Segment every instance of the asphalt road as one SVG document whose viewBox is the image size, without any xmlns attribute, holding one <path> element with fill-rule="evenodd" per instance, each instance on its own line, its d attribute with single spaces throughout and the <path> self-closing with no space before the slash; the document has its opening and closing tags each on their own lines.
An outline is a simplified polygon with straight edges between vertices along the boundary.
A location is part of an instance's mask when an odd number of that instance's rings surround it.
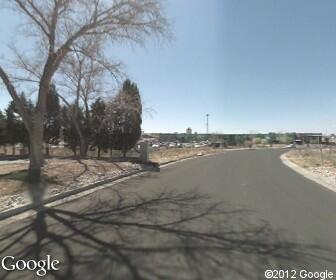
<svg viewBox="0 0 336 280">
<path fill-rule="evenodd" d="M 273 274 L 283 279 L 305 279 L 305 272 L 321 272 L 327 270 L 336 274 L 336 193 L 306 179 L 282 164 L 279 157 L 284 150 L 250 150 L 238 151 L 181 162 L 164 168 L 160 171 L 128 180 L 64 205 L 41 211 L 36 217 L 14 223 L 1 229 L 0 250 L 1 256 L 13 256 L 17 259 L 43 259 L 47 254 L 60 261 L 60 271 L 48 271 L 45 279 L 252 279 L 264 279 L 265 269 L 285 269 L 284 276 Z M 7 272 L 0 268 L 1 279 L 37 279 L 33 271 Z M 8 265 L 14 263 L 9 259 Z"/>
</svg>

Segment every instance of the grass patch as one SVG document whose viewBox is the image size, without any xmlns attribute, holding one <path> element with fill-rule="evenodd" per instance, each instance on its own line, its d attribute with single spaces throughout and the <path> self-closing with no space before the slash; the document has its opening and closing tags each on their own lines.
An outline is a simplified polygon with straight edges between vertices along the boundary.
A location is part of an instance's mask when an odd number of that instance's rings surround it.
<svg viewBox="0 0 336 280">
<path fill-rule="evenodd" d="M 28 180 L 28 170 L 18 170 L 20 171 L 15 171 L 5 174 L 1 174 L 0 177 L 0 181 L 1 179 L 6 180 L 11 180 L 16 181 L 27 182 Z M 56 184 L 58 183 L 57 177 L 55 176 L 49 176 L 45 174 L 42 175 L 42 180 L 47 183 Z"/>
</svg>

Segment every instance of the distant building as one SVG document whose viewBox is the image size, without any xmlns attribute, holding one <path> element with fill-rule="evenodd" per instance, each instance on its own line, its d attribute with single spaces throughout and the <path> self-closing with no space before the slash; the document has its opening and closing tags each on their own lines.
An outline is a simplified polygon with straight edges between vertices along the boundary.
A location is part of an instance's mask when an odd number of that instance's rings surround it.
<svg viewBox="0 0 336 280">
<path fill-rule="evenodd" d="M 140 143 L 142 142 L 146 142 L 150 144 L 157 143 L 159 141 L 158 138 L 153 135 L 149 134 L 142 133 L 141 137 L 138 142 Z"/>
<path fill-rule="evenodd" d="M 336 144 L 336 135 L 335 134 L 331 134 L 330 136 L 329 134 L 329 143 L 332 144 Z"/>
<path fill-rule="evenodd" d="M 296 133 L 295 142 L 301 141 L 300 142 L 308 145 L 311 144 L 321 144 L 322 142 L 322 133 Z"/>
<path fill-rule="evenodd" d="M 192 134 L 192 130 L 189 126 L 186 130 L 186 134 L 191 135 Z"/>
<path fill-rule="evenodd" d="M 322 144 L 331 145 L 335 145 L 336 143 L 336 136 L 335 134 L 332 134 L 328 135 L 322 136 Z"/>
</svg>

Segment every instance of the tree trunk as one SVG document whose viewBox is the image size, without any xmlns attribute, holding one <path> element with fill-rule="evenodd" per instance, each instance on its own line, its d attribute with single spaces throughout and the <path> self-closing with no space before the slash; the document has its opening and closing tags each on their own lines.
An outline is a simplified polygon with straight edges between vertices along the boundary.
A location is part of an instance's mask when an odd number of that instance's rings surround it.
<svg viewBox="0 0 336 280">
<path fill-rule="evenodd" d="M 42 145 L 42 141 L 38 140 L 38 135 L 32 133 L 31 140 L 32 140 L 31 145 L 30 153 L 29 176 L 29 181 L 32 182 L 39 182 L 41 178 L 41 169 L 43 161 Z"/>
<path fill-rule="evenodd" d="M 14 157 L 15 153 L 15 144 L 13 144 L 12 147 L 12 154 Z"/>
<path fill-rule="evenodd" d="M 80 143 L 80 150 L 79 154 L 81 158 L 85 157 L 87 156 L 88 148 L 88 142 L 81 130 L 80 126 L 77 121 L 74 117 L 72 117 L 73 123 L 78 134 Z"/>
<path fill-rule="evenodd" d="M 45 153 L 48 158 L 50 154 L 50 151 L 49 144 L 46 144 Z"/>
<path fill-rule="evenodd" d="M 43 118 L 40 118 L 35 116 L 32 126 L 32 128 L 30 132 L 29 130 L 30 146 L 30 155 L 29 174 L 28 174 L 30 183 L 31 182 L 39 182 L 41 178 L 41 168 L 43 164 L 43 151 L 42 153 L 43 145 Z"/>
<path fill-rule="evenodd" d="M 88 148 L 88 144 L 86 139 L 82 134 L 80 137 L 80 156 L 81 158 L 85 158 L 87 156 Z"/>
<path fill-rule="evenodd" d="M 101 156 L 101 149 L 102 148 L 98 147 L 98 156 L 97 154 L 98 158 L 99 160 Z"/>
</svg>

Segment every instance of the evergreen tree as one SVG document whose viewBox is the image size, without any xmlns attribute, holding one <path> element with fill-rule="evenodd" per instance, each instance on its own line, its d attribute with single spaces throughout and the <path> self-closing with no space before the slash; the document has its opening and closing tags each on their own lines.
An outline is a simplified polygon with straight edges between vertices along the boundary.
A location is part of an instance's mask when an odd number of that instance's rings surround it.
<svg viewBox="0 0 336 280">
<path fill-rule="evenodd" d="M 138 88 L 136 84 L 127 79 L 123 84 L 121 91 L 118 94 L 115 100 L 116 113 L 116 117 L 114 122 L 112 142 L 113 148 L 122 151 L 124 158 L 126 155 L 127 151 L 134 147 L 137 142 L 140 138 L 141 134 L 142 112 L 142 107 L 140 94 Z"/>
<path fill-rule="evenodd" d="M 270 144 L 271 148 L 275 142 L 276 144 L 276 133 L 274 133 L 270 132 L 268 135 L 268 143 Z"/>
<path fill-rule="evenodd" d="M 5 145 L 6 143 L 6 120 L 5 116 L 0 109 L 0 145 Z"/>
<path fill-rule="evenodd" d="M 97 147 L 98 151 L 97 155 L 99 160 L 101 154 L 101 150 L 105 151 L 106 152 L 109 147 L 109 129 L 108 124 L 105 120 L 106 114 L 106 105 L 104 101 L 99 98 L 91 105 L 91 122 L 92 134 L 91 143 L 92 147 Z"/>
<path fill-rule="evenodd" d="M 28 150 L 30 145 L 29 134 L 24 124 L 22 118 L 19 116 L 19 112 L 15 106 L 15 112 L 18 116 L 18 142 L 22 144 L 23 144 L 24 147 L 28 147 Z M 28 98 L 28 100 L 23 91 L 20 96 L 22 103 L 26 109 L 27 111 L 31 113 L 34 109 L 34 105 L 32 101 Z"/>
<path fill-rule="evenodd" d="M 15 102 L 11 101 L 5 111 L 6 115 L 6 143 L 12 146 L 12 153 L 14 156 L 15 152 L 15 146 L 20 140 L 20 127 L 19 123 L 18 116 L 16 113 L 15 106 Z"/>
<path fill-rule="evenodd" d="M 71 112 L 72 108 L 70 106 L 70 108 L 66 106 L 61 109 L 61 123 L 63 127 L 64 139 L 65 143 L 66 141 L 66 146 L 72 150 L 74 154 L 75 158 L 77 155 L 77 148 L 79 147 L 80 143 L 79 135 L 72 119 Z M 83 119 L 83 113 L 79 110 L 78 117 L 78 122 L 80 123 Z"/>
<path fill-rule="evenodd" d="M 47 98 L 46 115 L 44 125 L 44 140 L 47 145 L 46 146 L 46 154 L 49 155 L 49 145 L 57 145 L 59 142 L 60 137 L 61 119 L 60 120 L 61 109 L 60 102 L 57 93 L 55 85 L 51 85 Z"/>
</svg>

